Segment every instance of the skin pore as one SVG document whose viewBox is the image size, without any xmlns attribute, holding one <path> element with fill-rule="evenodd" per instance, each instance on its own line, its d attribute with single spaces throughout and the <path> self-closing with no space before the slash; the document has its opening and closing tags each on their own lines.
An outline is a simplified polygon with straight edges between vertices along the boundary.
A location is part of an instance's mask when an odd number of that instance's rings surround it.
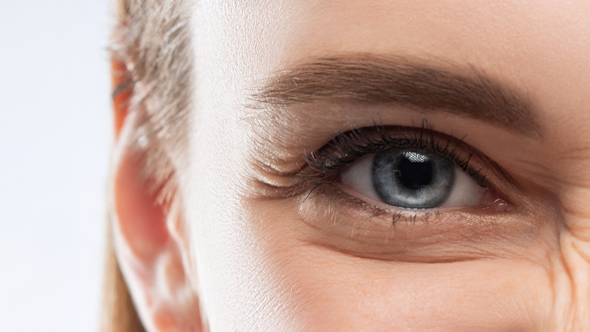
<svg viewBox="0 0 590 332">
<path fill-rule="evenodd" d="M 141 168 L 132 155 L 141 153 L 125 125 L 117 142 L 114 193 L 116 212 L 115 242 L 119 261 L 144 325 L 150 331 L 320 331 L 584 331 L 590 323 L 590 203 L 590 84 L 590 3 L 586 1 L 467 1 L 445 0 L 399 1 L 258 1 L 198 1 L 193 14 L 195 69 L 194 106 L 186 161 L 176 163 L 176 205 L 154 207 L 155 195 L 142 194 L 149 190 L 125 179 L 140 177 Z M 425 146 L 452 147 L 457 161 L 469 159 L 469 166 L 485 179 L 485 192 L 503 205 L 484 204 L 427 211 L 393 208 L 341 183 L 341 175 L 361 163 L 361 158 L 330 169 L 325 161 L 340 155 L 334 141 L 352 139 L 362 144 L 381 136 L 422 138 Z M 393 72 L 347 70 L 361 63 L 382 64 L 390 69 L 410 64 L 436 71 L 442 81 L 451 77 L 482 83 L 481 76 L 494 83 L 479 91 L 471 85 L 453 90 L 422 76 L 418 70 L 392 81 Z M 498 85 L 506 94 L 488 107 L 461 109 L 467 99 Z M 429 103 L 419 96 L 438 93 L 458 99 L 457 103 Z M 326 59 L 336 59 L 336 75 L 326 74 L 327 67 L 301 70 Z M 508 118 L 497 109 L 517 105 Z M 370 81 L 378 73 L 388 84 Z"/>
</svg>

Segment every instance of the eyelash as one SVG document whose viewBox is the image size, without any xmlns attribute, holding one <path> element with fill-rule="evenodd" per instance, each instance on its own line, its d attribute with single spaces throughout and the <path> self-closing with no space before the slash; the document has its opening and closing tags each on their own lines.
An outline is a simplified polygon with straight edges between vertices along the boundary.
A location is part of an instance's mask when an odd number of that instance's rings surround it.
<svg viewBox="0 0 590 332">
<path fill-rule="evenodd" d="M 318 196 L 329 196 L 329 201 L 343 201 L 352 205 L 360 205 L 374 210 L 370 212 L 373 217 L 389 213 L 394 213 L 391 217 L 393 226 L 399 220 L 415 221 L 420 215 L 426 222 L 431 216 L 443 213 L 427 211 L 401 213 L 374 206 L 339 190 L 334 183 L 345 168 L 365 155 L 377 153 L 391 149 L 419 149 L 434 153 L 450 160 L 469 175 L 482 187 L 489 187 L 482 169 L 475 168 L 471 162 L 473 156 L 486 159 L 478 151 L 470 147 L 464 142 L 465 136 L 459 139 L 452 136 L 436 132 L 433 126 L 424 120 L 421 127 L 386 126 L 378 124 L 345 132 L 339 132 L 322 148 L 302 156 L 307 164 L 297 175 L 298 179 L 296 193 L 304 195 L 306 200 Z"/>
</svg>

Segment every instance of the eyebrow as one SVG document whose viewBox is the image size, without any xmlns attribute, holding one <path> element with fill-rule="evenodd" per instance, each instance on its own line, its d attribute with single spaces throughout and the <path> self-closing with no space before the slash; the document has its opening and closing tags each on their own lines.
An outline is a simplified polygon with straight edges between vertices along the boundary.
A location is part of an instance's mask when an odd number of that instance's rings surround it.
<svg viewBox="0 0 590 332">
<path fill-rule="evenodd" d="M 454 70 L 439 68 L 429 65 L 425 61 L 401 57 L 386 57 L 367 54 L 357 54 L 351 56 L 327 57 L 314 59 L 280 72 L 269 79 L 251 95 L 253 102 L 271 106 L 286 106 L 309 103 L 331 101 L 346 101 L 364 104 L 396 104 L 424 112 L 443 112 L 479 120 L 531 137 L 540 137 L 540 127 L 531 101 L 526 95 L 487 75 L 473 66 L 464 67 L 450 66 Z"/>
</svg>

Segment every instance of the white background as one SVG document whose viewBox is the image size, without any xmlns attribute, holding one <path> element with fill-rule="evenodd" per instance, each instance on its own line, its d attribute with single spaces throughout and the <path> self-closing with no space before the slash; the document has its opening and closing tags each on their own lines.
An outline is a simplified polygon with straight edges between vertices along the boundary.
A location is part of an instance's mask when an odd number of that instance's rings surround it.
<svg viewBox="0 0 590 332">
<path fill-rule="evenodd" d="M 13 332 L 28 331 L 98 331 L 100 292 L 102 278 L 105 199 L 109 150 L 112 138 L 110 106 L 107 44 L 109 27 L 112 21 L 111 1 L 105 0 L 1 0 L 0 5 L 0 330 Z"/>
</svg>

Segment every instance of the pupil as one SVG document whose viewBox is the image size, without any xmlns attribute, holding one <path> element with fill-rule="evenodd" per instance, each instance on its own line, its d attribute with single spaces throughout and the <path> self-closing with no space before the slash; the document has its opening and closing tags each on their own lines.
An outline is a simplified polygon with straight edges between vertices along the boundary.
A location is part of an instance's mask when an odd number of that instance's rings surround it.
<svg viewBox="0 0 590 332">
<path fill-rule="evenodd" d="M 399 163 L 397 172 L 398 174 L 398 178 L 400 183 L 407 188 L 414 190 L 418 190 L 430 184 L 433 178 L 433 169 L 431 161 L 425 158 L 427 160 L 417 160 L 413 157 L 411 161 L 406 155 Z"/>
</svg>

